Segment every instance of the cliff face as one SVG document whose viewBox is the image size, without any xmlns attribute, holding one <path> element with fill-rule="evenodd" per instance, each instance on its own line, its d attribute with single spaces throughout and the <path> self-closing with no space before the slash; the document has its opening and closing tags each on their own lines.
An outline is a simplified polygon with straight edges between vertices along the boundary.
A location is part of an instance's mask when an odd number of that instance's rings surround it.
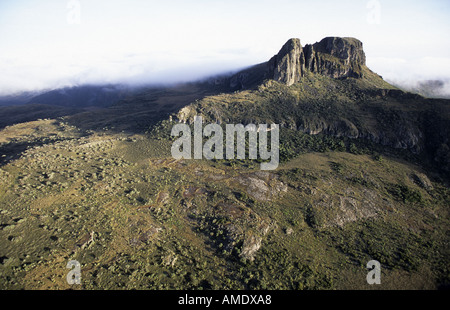
<svg viewBox="0 0 450 310">
<path fill-rule="evenodd" d="M 281 49 L 268 63 L 268 78 L 284 83 L 289 86 L 297 82 L 307 71 L 335 78 L 343 78 L 350 77 L 359 78 L 363 77 L 362 69 L 365 64 L 366 60 L 362 42 L 354 38 L 328 37 L 312 45 L 306 45 L 303 49 L 299 39 L 290 39 Z"/>
<path fill-rule="evenodd" d="M 299 39 L 290 39 L 281 49 L 278 54 L 273 57 L 268 63 L 269 77 L 279 82 L 282 82 L 288 85 L 291 85 L 299 81 L 300 77 L 304 76 L 305 68 L 305 55 Z"/>
<path fill-rule="evenodd" d="M 363 78 L 369 80 L 380 89 L 389 89 L 394 87 L 386 82 L 378 75 L 366 67 L 366 59 L 362 42 L 357 39 L 349 37 L 327 37 L 313 44 L 301 45 L 300 39 L 296 38 L 289 39 L 282 47 L 279 52 L 268 61 L 245 69 L 231 76 L 214 77 L 208 83 L 221 86 L 228 90 L 238 90 L 249 89 L 257 86 L 267 79 L 276 81 L 284 84 L 288 86 L 298 82 L 308 73 L 318 74 L 336 79 L 353 78 Z"/>
<path fill-rule="evenodd" d="M 315 44 L 305 46 L 306 61 L 308 70 L 312 72 L 336 78 L 342 78 L 349 77 L 362 78 L 362 66 L 365 66 L 366 60 L 362 42 L 353 38 L 348 38 L 328 37 Z"/>
</svg>

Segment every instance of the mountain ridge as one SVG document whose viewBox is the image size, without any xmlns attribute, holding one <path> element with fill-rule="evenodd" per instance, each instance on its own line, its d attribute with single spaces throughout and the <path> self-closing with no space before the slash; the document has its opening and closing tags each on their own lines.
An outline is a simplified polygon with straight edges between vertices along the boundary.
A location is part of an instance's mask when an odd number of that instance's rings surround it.
<svg viewBox="0 0 450 310">
<path fill-rule="evenodd" d="M 210 97 L 206 97 L 183 108 L 172 116 L 179 121 L 191 123 L 195 115 L 204 115 L 210 122 L 227 123 L 276 123 L 284 127 L 312 135 L 322 134 L 353 139 L 362 139 L 393 148 L 408 150 L 416 154 L 430 152 L 429 156 L 436 160 L 444 171 L 450 171 L 450 162 L 447 156 L 442 156 L 449 145 L 450 130 L 446 124 L 450 117 L 449 102 L 443 99 L 428 99 L 416 94 L 405 92 L 390 84 L 367 67 L 362 42 L 354 38 L 327 37 L 316 43 L 302 47 L 299 39 L 291 39 L 286 42 L 277 54 L 268 61 L 242 71 L 223 81 L 241 89 L 233 94 L 225 93 Z"/>
</svg>

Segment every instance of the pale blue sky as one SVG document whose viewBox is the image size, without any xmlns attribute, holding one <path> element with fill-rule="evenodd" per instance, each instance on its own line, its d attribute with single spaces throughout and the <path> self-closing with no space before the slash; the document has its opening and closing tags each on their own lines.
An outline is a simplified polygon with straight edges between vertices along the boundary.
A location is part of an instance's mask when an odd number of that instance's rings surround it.
<svg viewBox="0 0 450 310">
<path fill-rule="evenodd" d="M 173 0 L 159 1 L 113 0 L 0 0 L 0 93 L 56 87 L 83 83 L 135 81 L 163 82 L 196 78 L 219 71 L 247 66 L 265 61 L 278 52 L 284 42 L 293 37 L 300 38 L 303 45 L 316 42 L 327 36 L 353 36 L 363 41 L 369 67 L 386 78 L 399 80 L 433 78 L 450 78 L 450 1 L 327 0 L 321 1 L 278 0 L 274 1 L 260 0 Z M 78 4 L 80 9 L 78 16 L 76 8 Z"/>
</svg>

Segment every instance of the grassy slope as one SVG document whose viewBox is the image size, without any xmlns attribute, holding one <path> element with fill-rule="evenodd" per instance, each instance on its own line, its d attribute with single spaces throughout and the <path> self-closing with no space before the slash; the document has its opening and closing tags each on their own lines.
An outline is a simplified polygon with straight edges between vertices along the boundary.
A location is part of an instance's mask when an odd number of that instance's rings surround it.
<svg viewBox="0 0 450 310">
<path fill-rule="evenodd" d="M 258 176 L 259 164 L 248 161 L 231 163 L 215 161 L 174 161 L 169 154 L 170 142 L 164 139 L 153 140 L 141 135 L 129 137 L 107 133 L 54 142 L 27 151 L 24 157 L 3 166 L 0 190 L 1 227 L 0 234 L 0 281 L 2 288 L 68 288 L 65 265 L 69 259 L 78 259 L 82 265 L 83 288 L 167 288 L 247 288 L 296 289 L 353 288 L 372 289 L 365 282 L 367 260 L 376 259 L 382 263 L 382 288 L 433 288 L 448 283 L 448 188 L 436 183 L 429 190 L 420 186 L 412 176 L 423 172 L 419 166 L 390 157 L 352 154 L 347 152 L 309 152 L 284 162 L 276 172 Z M 252 235 L 261 236 L 262 244 L 253 262 L 240 256 L 246 238 Z M 46 120 L 47 130 L 73 134 L 71 127 L 50 126 Z M 264 181 L 263 187 L 254 188 L 245 183 L 257 179 Z M 281 183 L 287 186 L 286 191 L 277 189 Z"/>
</svg>

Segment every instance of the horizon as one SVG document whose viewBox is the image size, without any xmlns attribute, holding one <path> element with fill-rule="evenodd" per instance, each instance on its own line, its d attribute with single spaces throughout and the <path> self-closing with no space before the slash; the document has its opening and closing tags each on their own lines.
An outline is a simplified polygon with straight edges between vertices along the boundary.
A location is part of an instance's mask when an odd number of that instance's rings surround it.
<svg viewBox="0 0 450 310">
<path fill-rule="evenodd" d="M 186 82 L 237 70 L 267 61 L 278 52 L 282 45 L 290 38 L 299 38 L 303 46 L 317 42 L 328 36 L 355 37 L 363 42 L 368 67 L 389 82 L 408 84 L 424 80 L 444 80 L 446 90 L 450 95 L 450 43 L 447 37 L 450 27 L 450 4 L 441 0 L 424 2 L 416 1 L 388 1 L 376 0 L 362 1 L 350 0 L 337 4 L 328 0 L 313 4 L 302 1 L 232 1 L 197 1 L 146 2 L 117 0 L 113 1 L 56 0 L 36 1 L 19 1 L 0 3 L 0 71 L 0 95 L 7 95 L 82 85 L 122 84 L 135 85 Z"/>
</svg>

